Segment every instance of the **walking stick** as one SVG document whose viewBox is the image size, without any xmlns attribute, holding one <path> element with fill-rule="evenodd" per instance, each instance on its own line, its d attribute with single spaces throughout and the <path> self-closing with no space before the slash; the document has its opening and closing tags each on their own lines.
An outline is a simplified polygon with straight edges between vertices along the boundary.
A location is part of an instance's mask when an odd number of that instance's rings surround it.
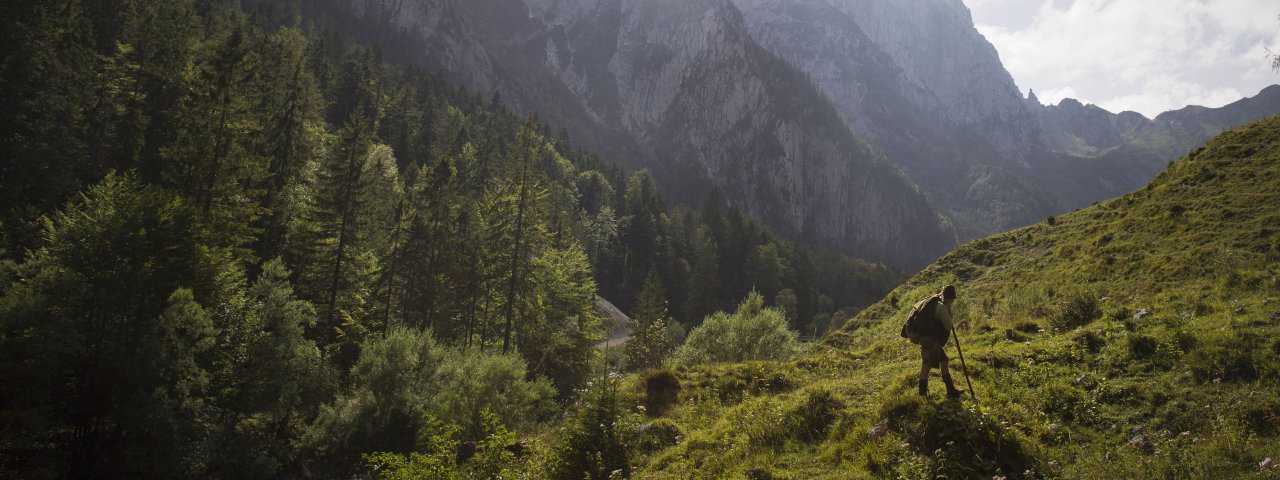
<svg viewBox="0 0 1280 480">
<path fill-rule="evenodd" d="M 954 327 L 952 329 L 952 333 L 955 340 L 958 355 L 960 359 L 962 367 L 962 373 L 964 373 L 965 378 L 968 389 L 975 402 L 977 402 L 976 394 L 974 391 L 968 375 L 967 374 L 967 370 L 957 333 Z"/>
</svg>

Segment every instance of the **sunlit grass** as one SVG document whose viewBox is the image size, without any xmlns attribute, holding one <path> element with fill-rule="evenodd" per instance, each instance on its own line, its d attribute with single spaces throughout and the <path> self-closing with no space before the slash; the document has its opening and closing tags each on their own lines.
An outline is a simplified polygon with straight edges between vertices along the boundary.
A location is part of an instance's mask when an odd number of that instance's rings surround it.
<svg viewBox="0 0 1280 480">
<path fill-rule="evenodd" d="M 1225 133 L 1177 163 L 1143 190 L 1018 230 L 972 242 L 939 260 L 794 361 L 704 366 L 675 370 L 682 387 L 679 403 L 664 415 L 685 433 L 677 445 L 638 459 L 636 478 L 993 478 L 1257 478 L 1262 460 L 1280 453 L 1280 210 L 1280 120 L 1273 118 Z M 960 287 L 959 317 L 970 321 L 960 334 L 969 377 L 979 401 L 945 402 L 935 376 L 928 402 L 914 395 L 919 349 L 896 334 L 912 304 L 949 283 Z M 825 425 L 817 434 L 797 427 L 799 418 Z M 965 382 L 953 345 L 948 346 L 956 379 Z"/>
</svg>

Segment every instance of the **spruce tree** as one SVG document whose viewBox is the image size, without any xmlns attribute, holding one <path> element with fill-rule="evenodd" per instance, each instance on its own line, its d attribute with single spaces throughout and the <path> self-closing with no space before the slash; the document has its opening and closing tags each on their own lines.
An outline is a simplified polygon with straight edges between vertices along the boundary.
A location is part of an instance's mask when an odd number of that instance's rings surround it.
<svg viewBox="0 0 1280 480">
<path fill-rule="evenodd" d="M 632 337 L 625 346 L 626 364 L 629 370 L 638 371 L 660 367 L 675 349 L 668 333 L 668 326 L 672 321 L 669 316 L 664 291 L 656 270 L 651 268 L 637 299 L 637 305 L 633 312 L 634 330 Z"/>
</svg>

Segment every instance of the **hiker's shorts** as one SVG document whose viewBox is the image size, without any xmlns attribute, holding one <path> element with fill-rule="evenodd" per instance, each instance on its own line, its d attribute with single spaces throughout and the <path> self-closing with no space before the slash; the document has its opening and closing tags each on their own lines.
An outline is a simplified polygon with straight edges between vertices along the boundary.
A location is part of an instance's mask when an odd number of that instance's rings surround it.
<svg viewBox="0 0 1280 480">
<path fill-rule="evenodd" d="M 923 337 L 920 340 L 921 353 L 924 364 L 931 368 L 939 368 L 941 362 L 950 360 L 941 345 L 931 338 Z"/>
</svg>

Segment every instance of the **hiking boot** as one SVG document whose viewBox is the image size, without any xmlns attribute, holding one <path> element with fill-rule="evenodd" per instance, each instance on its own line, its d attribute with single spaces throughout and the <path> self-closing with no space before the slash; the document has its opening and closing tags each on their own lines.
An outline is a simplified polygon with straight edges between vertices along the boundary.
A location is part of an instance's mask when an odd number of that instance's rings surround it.
<svg viewBox="0 0 1280 480">
<path fill-rule="evenodd" d="M 919 395 L 923 397 L 928 397 L 928 379 L 918 379 L 918 385 Z"/>
<path fill-rule="evenodd" d="M 947 397 L 951 399 L 959 399 L 963 395 L 964 391 L 955 388 L 951 377 L 948 375 L 942 377 L 947 390 Z"/>
</svg>

